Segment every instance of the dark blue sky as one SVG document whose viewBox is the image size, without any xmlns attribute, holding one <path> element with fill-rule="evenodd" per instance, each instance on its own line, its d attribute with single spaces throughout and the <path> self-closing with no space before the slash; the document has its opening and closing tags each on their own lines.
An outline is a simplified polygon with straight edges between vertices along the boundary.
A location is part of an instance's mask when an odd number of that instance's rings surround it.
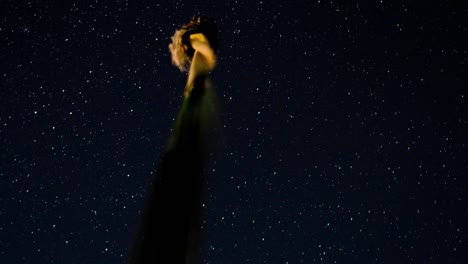
<svg viewBox="0 0 468 264">
<path fill-rule="evenodd" d="M 261 1 L 209 1 L 204 4 L 184 1 L 157 4 L 153 1 L 9 1 L 0 3 L 0 263 L 122 263 L 132 240 L 145 196 L 181 103 L 186 76 L 171 66 L 168 45 L 175 30 L 195 15 L 209 16 L 217 20 L 221 44 L 217 69 L 211 74 L 224 108 L 224 143 L 207 184 L 204 226 L 203 263 L 460 263 L 465 262 L 467 209 L 466 97 L 468 54 L 466 8 L 450 1 L 422 6 L 384 1 L 342 4 L 325 1 L 292 1 L 273 4 Z"/>
</svg>

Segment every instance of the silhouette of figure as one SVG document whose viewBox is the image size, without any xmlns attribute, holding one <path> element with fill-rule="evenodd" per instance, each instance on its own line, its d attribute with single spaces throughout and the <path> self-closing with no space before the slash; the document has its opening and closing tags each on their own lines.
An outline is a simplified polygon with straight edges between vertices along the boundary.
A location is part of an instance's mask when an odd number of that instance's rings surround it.
<svg viewBox="0 0 468 264">
<path fill-rule="evenodd" d="M 214 69 L 216 62 L 216 50 L 218 45 L 216 24 L 211 19 L 199 18 L 191 21 L 176 31 L 169 46 L 172 57 L 172 62 L 182 71 L 188 71 L 188 77 L 184 92 L 184 99 L 171 136 L 169 142 L 167 150 L 164 154 L 156 171 L 155 179 L 150 188 L 137 233 L 128 258 L 128 263 L 180 263 L 189 264 L 198 263 L 199 255 L 199 243 L 201 235 L 201 217 L 203 184 L 205 173 L 204 169 L 208 159 L 214 148 L 218 132 L 220 127 L 218 102 L 211 82 L 208 77 L 210 72 Z"/>
</svg>

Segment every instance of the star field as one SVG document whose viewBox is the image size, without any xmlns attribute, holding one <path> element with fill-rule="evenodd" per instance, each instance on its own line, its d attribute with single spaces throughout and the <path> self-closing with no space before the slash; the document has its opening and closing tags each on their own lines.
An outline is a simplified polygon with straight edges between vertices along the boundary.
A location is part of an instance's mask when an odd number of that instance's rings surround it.
<svg viewBox="0 0 468 264">
<path fill-rule="evenodd" d="M 168 45 L 174 30 L 195 15 L 213 17 L 218 24 L 220 41 L 218 65 L 211 76 L 223 105 L 223 142 L 206 183 L 207 190 L 204 205 L 202 263 L 466 263 L 467 182 L 466 135 L 467 130 L 466 73 L 468 69 L 467 8 L 455 2 L 421 5 L 383 1 L 341 4 L 333 1 L 295 1 L 276 3 L 261 1 L 181 1 L 158 3 L 151 1 L 34 1 L 4 1 L 0 6 L 0 263 L 122 263 L 128 253 L 148 189 L 181 103 L 186 76 L 171 65 Z"/>
</svg>

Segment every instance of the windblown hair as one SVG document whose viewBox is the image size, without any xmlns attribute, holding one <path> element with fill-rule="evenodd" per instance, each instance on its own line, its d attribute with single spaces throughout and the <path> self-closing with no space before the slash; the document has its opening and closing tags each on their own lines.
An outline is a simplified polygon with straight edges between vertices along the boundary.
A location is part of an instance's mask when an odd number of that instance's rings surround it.
<svg viewBox="0 0 468 264">
<path fill-rule="evenodd" d="M 197 19 L 193 18 L 190 22 L 184 25 L 179 29 L 175 31 L 174 35 L 172 37 L 172 43 L 169 44 L 169 49 L 171 53 L 172 59 L 172 64 L 178 67 L 181 71 L 186 72 L 189 70 L 191 61 L 195 52 L 195 51 L 191 45 L 189 37 L 191 34 L 200 33 L 204 34 L 215 53 L 219 45 L 217 34 L 217 28 L 215 23 L 212 19 L 198 17 Z"/>
</svg>

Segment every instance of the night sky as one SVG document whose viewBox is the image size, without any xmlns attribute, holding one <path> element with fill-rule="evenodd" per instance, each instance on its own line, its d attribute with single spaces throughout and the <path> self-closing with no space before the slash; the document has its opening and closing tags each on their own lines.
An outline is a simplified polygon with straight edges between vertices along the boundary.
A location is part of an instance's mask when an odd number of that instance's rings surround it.
<svg viewBox="0 0 468 264">
<path fill-rule="evenodd" d="M 220 40 L 218 66 L 211 75 L 223 106 L 223 142 L 206 184 L 203 228 L 202 263 L 466 263 L 468 209 L 467 204 L 467 139 L 468 8 L 451 1 L 421 5 L 414 3 L 398 4 L 394 1 L 364 1 L 360 3 L 339 4 L 334 1 L 288 1 L 271 3 L 260 1 L 148 1 L 33 1 L 3 0 L 0 6 L 0 263 L 123 263 L 133 239 L 146 195 L 181 103 L 186 75 L 171 65 L 168 43 L 175 30 L 195 15 L 212 17 L 217 21 Z"/>
</svg>

